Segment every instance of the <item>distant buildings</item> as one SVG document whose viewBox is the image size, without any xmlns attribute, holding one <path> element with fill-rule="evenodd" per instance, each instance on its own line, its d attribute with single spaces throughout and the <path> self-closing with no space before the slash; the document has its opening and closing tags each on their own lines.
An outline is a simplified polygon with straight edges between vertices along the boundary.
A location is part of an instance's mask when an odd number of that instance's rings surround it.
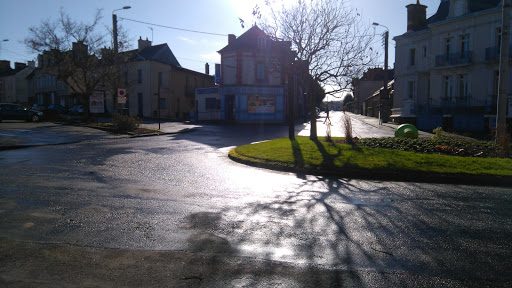
<svg viewBox="0 0 512 288">
<path fill-rule="evenodd" d="M 31 61 L 27 64 L 21 63 L 15 63 L 14 70 L 10 65 L 10 61 L 0 61 L 0 102 L 5 103 L 15 103 L 28 104 L 31 97 L 27 78 L 33 71 L 35 68 L 35 63 Z"/>
<path fill-rule="evenodd" d="M 391 116 L 394 122 L 413 122 L 421 129 L 432 129 L 439 126 L 448 129 L 474 131 L 485 131 L 495 126 L 498 88 L 499 49 L 501 41 L 501 0 L 442 0 L 436 14 L 426 19 L 426 6 L 419 3 L 408 5 L 407 33 L 393 38 L 396 42 L 396 51 L 394 103 Z M 507 119 L 509 123 L 512 115 L 511 81 L 507 81 L 508 103 Z"/>
<path fill-rule="evenodd" d="M 214 85 L 214 77 L 210 75 L 186 69 L 181 66 L 167 44 L 152 46 L 151 41 L 139 39 L 137 49 L 120 53 L 119 73 L 114 76 L 120 79 L 104 77 L 95 85 L 94 90 L 104 97 L 104 107 L 103 111 L 107 114 L 123 111 L 132 116 L 174 119 L 188 119 L 195 106 L 195 88 L 210 87 Z M 69 108 L 79 103 L 79 98 L 77 94 L 78 81 L 69 79 L 64 81 L 56 68 L 54 51 L 46 51 L 38 56 L 38 67 L 32 61 L 29 66 L 15 62 L 15 69 L 11 69 L 8 61 L 0 61 L 0 102 L 18 103 L 28 106 L 39 104 L 46 106 L 53 104 L 59 104 Z M 108 57 L 112 51 L 106 48 L 102 50 L 102 55 L 95 58 L 94 66 L 88 73 L 98 74 L 105 73 L 113 63 Z M 80 52 L 87 51 L 87 46 L 79 43 L 73 43 L 72 51 L 63 51 L 65 55 L 77 56 Z M 123 89 L 126 93 L 126 103 L 119 104 L 117 97 L 117 88 Z"/>
<path fill-rule="evenodd" d="M 285 123 L 288 110 L 288 92 L 287 88 L 291 50 L 291 43 L 284 41 L 274 41 L 257 26 L 253 26 L 238 38 L 230 33 L 228 37 L 228 45 L 219 51 L 221 55 L 219 86 L 196 90 L 196 112 L 198 120 L 222 120 L 246 123 Z"/>
<path fill-rule="evenodd" d="M 369 100 L 376 92 L 384 86 L 384 74 L 385 72 L 383 68 L 372 68 L 364 72 L 362 78 L 354 78 L 352 82 L 354 101 L 354 113 L 375 117 L 378 117 L 378 109 L 377 104 L 374 104 L 378 100 L 374 99 Z M 388 75 L 387 80 L 389 81 L 393 79 L 394 75 L 394 69 L 388 70 Z"/>
</svg>

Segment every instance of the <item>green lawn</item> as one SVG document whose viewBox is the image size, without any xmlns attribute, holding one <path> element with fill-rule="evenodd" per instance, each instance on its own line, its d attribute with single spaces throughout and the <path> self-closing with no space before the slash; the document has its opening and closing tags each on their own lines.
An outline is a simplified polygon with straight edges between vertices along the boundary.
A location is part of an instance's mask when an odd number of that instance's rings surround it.
<svg viewBox="0 0 512 288">
<path fill-rule="evenodd" d="M 347 173 L 356 171 L 368 175 L 390 174 L 406 176 L 410 175 L 430 177 L 441 176 L 486 176 L 512 179 L 512 159 L 464 157 L 417 153 L 379 148 L 371 148 L 316 141 L 312 141 L 307 137 L 297 137 L 292 141 L 285 138 L 237 147 L 230 152 L 230 157 L 240 161 L 258 165 L 280 167 L 286 170 L 324 171 L 341 176 Z"/>
</svg>

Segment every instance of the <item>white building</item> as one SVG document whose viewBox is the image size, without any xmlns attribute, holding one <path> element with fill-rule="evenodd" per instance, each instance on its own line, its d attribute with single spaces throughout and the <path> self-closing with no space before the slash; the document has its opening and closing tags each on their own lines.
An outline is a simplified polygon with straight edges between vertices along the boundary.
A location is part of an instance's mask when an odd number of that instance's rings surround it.
<svg viewBox="0 0 512 288">
<path fill-rule="evenodd" d="M 475 131 L 482 131 L 494 127 L 496 114 L 498 88 L 499 46 L 501 39 L 501 0 L 441 0 L 437 13 L 426 19 L 426 6 L 419 3 L 408 5 L 407 33 L 394 38 L 396 45 L 395 55 L 405 55 L 401 57 L 396 57 L 394 103 L 391 116 L 394 122 L 413 122 L 421 129 L 431 129 L 441 126 L 447 129 Z M 512 116 L 512 99 L 509 95 L 508 122 Z M 508 93 L 512 92 L 510 81 L 508 81 Z"/>
</svg>

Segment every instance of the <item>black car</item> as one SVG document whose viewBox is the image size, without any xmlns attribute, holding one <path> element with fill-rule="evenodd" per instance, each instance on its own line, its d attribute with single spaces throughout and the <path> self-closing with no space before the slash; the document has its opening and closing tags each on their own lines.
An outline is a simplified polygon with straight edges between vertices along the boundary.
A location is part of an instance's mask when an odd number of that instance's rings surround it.
<svg viewBox="0 0 512 288">
<path fill-rule="evenodd" d="M 66 108 L 59 104 L 50 104 L 44 111 L 45 119 L 49 120 L 54 119 L 58 119 L 62 118 L 62 114 L 66 114 L 68 111 Z"/>
<path fill-rule="evenodd" d="M 20 120 L 31 121 L 36 122 L 41 120 L 43 116 L 43 112 L 32 110 L 28 110 L 21 105 L 17 104 L 4 103 L 0 103 L 0 122 L 3 120 Z"/>
</svg>

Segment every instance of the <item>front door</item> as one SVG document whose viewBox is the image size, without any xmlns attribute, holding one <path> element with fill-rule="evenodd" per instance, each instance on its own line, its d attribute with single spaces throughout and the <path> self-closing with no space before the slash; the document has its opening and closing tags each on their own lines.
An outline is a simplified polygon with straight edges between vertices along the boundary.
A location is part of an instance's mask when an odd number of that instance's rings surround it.
<svg viewBox="0 0 512 288">
<path fill-rule="evenodd" d="M 235 120 L 235 96 L 233 95 L 226 95 L 225 98 L 225 114 L 226 120 L 231 121 Z"/>
<path fill-rule="evenodd" d="M 142 93 L 138 93 L 138 117 L 142 118 L 143 116 L 143 95 Z"/>
</svg>

